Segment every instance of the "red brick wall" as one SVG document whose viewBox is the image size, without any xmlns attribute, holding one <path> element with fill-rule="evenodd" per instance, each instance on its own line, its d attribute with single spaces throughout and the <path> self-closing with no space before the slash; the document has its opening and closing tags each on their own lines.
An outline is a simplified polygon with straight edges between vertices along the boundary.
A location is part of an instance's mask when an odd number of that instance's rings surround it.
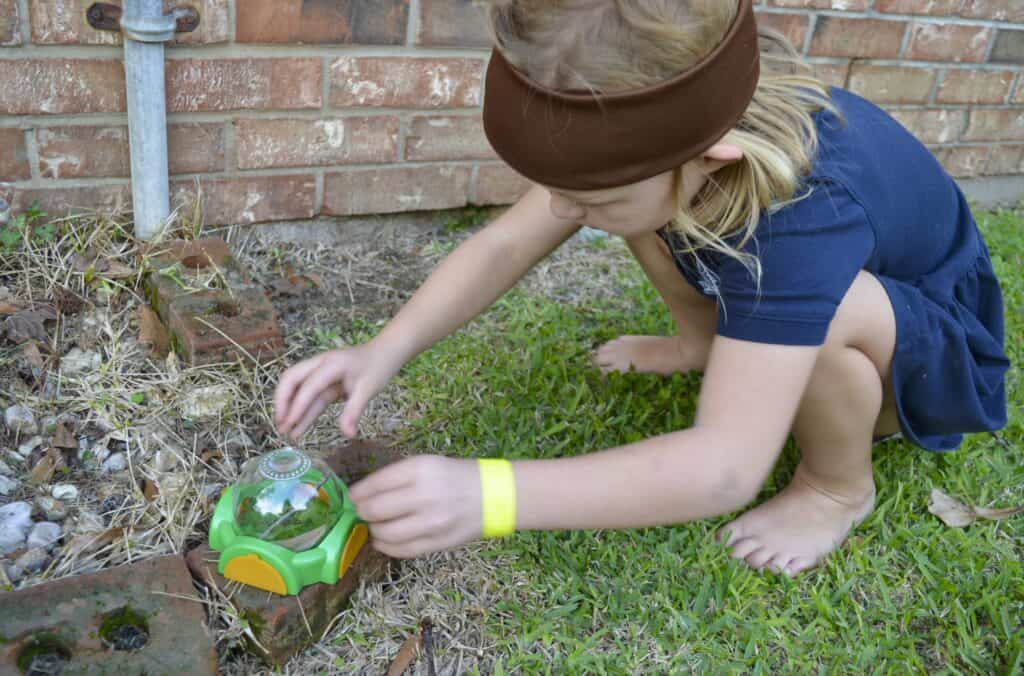
<svg viewBox="0 0 1024 676">
<path fill-rule="evenodd" d="M 508 203 L 525 184 L 496 159 L 483 136 L 479 116 L 488 40 L 473 0 L 179 0 L 198 7 L 202 18 L 199 30 L 183 35 L 167 50 L 167 96 L 173 197 L 178 203 L 191 199 L 200 183 L 207 223 L 249 223 Z M 789 36 L 828 82 L 849 87 L 886 107 L 934 150 L 957 178 L 1003 177 L 1024 182 L 1024 0 L 758 0 L 760 17 Z M 117 207 L 130 201 L 124 82 L 119 35 L 92 29 L 83 17 L 92 0 L 0 0 L 0 193 L 20 208 L 38 199 L 49 213 Z"/>
</svg>

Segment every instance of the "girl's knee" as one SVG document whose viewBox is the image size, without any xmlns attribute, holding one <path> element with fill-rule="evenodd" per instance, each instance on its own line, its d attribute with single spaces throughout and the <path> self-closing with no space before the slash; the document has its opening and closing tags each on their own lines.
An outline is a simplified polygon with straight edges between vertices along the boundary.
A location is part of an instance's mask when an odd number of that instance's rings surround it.
<svg viewBox="0 0 1024 676">
<path fill-rule="evenodd" d="M 851 348 L 863 354 L 874 367 L 880 380 L 885 382 L 889 379 L 896 338 L 895 315 L 887 293 L 879 280 L 869 272 L 861 271 L 842 300 L 830 326 L 823 350 L 823 358 L 827 354 L 835 358 L 843 358 L 846 349 Z"/>
</svg>

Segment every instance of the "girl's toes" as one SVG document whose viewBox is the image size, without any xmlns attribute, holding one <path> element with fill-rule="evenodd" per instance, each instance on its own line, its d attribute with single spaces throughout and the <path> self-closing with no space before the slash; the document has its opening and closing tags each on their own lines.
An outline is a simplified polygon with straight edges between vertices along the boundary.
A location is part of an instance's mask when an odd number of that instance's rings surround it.
<svg viewBox="0 0 1024 676">
<path fill-rule="evenodd" d="M 762 547 L 748 555 L 745 559 L 748 564 L 755 569 L 760 569 L 764 568 L 766 564 L 774 558 L 776 554 L 766 547 Z"/>
<path fill-rule="evenodd" d="M 775 556 L 766 564 L 765 568 L 776 574 L 785 574 L 787 567 L 792 560 L 792 557 L 788 555 L 779 553 Z"/>
<path fill-rule="evenodd" d="M 715 537 L 718 542 L 726 546 L 730 546 L 744 537 L 741 529 L 734 521 L 718 529 L 715 534 Z"/>
<path fill-rule="evenodd" d="M 817 562 L 816 560 L 808 557 L 796 557 L 787 564 L 784 570 L 785 573 L 790 576 L 794 576 L 815 566 Z"/>
<path fill-rule="evenodd" d="M 738 541 L 733 547 L 730 555 L 734 558 L 739 559 L 746 559 L 752 553 L 762 548 L 763 544 L 755 538 L 746 538 Z"/>
</svg>

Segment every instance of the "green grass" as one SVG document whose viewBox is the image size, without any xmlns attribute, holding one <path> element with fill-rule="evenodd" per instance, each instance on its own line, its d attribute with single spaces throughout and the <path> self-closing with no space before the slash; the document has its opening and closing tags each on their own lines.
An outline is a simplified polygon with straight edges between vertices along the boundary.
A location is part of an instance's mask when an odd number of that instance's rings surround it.
<svg viewBox="0 0 1024 676">
<path fill-rule="evenodd" d="M 759 573 L 733 561 L 713 540 L 714 531 L 730 517 L 672 527 L 624 531 L 523 533 L 500 544 L 532 584 L 509 591 L 506 602 L 488 610 L 486 630 L 504 671 L 535 673 L 639 673 L 693 671 L 720 673 L 1023 673 L 1024 661 L 1024 517 L 951 530 L 927 512 L 928 494 L 937 487 L 971 504 L 1004 506 L 1024 504 L 1024 469 L 1020 377 L 1016 366 L 1009 376 L 1010 424 L 998 434 L 973 435 L 953 454 L 932 454 L 901 442 L 889 442 L 876 450 L 877 510 L 822 567 L 795 579 Z M 423 355 L 404 370 L 398 385 L 420 413 L 415 432 L 416 445 L 432 453 L 519 458 L 583 454 L 676 429 L 692 423 L 700 379 L 680 376 L 667 379 L 635 374 L 602 378 L 588 366 L 587 353 L 594 345 L 622 333 L 669 333 L 669 320 L 653 290 L 635 267 L 621 280 L 624 294 L 610 294 L 600 305 L 574 308 L 515 290 L 469 327 Z M 979 216 L 1006 296 L 1007 350 L 1015 365 L 1021 363 L 1024 316 L 1024 215 L 1006 212 Z M 761 500 L 788 481 L 797 459 L 793 446 L 787 447 Z"/>
</svg>

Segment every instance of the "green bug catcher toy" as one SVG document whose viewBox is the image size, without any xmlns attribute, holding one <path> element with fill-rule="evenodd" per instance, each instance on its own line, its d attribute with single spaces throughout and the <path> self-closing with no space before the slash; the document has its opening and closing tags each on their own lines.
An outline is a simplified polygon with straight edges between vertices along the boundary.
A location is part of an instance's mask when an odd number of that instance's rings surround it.
<svg viewBox="0 0 1024 676">
<path fill-rule="evenodd" d="M 305 586 L 317 583 L 334 584 L 341 578 L 367 540 L 367 527 L 357 516 L 344 484 L 324 462 L 289 446 L 249 460 L 243 467 L 238 481 L 223 493 L 213 515 L 209 539 L 210 547 L 219 552 L 218 571 L 227 578 L 282 595 L 295 595 Z"/>
</svg>

